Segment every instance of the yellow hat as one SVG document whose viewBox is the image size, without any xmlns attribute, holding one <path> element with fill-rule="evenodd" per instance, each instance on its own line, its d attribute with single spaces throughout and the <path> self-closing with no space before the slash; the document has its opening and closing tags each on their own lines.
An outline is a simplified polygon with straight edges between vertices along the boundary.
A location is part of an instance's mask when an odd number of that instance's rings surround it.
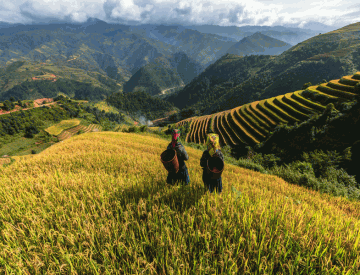
<svg viewBox="0 0 360 275">
<path fill-rule="evenodd" d="M 209 151 L 210 156 L 213 156 L 216 152 L 216 151 L 220 149 L 219 136 L 217 134 L 211 133 L 212 134 L 208 134 L 206 143 L 208 151 Z"/>
</svg>

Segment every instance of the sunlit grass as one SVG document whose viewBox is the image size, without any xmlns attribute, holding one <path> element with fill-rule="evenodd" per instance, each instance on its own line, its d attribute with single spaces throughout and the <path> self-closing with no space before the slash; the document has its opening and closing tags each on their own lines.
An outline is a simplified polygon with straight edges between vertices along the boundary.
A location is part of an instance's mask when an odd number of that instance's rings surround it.
<svg viewBox="0 0 360 275">
<path fill-rule="evenodd" d="M 109 112 L 117 114 L 120 112 L 114 107 L 113 106 L 109 106 L 105 101 L 101 101 L 96 103 L 95 102 L 94 107 L 95 107 L 101 111 L 103 110 L 107 113 Z"/>
<path fill-rule="evenodd" d="M 199 163 L 202 151 L 186 147 L 189 157 L 190 187 L 167 186 L 165 182 L 167 173 L 160 161 L 160 155 L 170 141 L 157 138 L 152 134 L 101 132 L 83 134 L 54 145 L 39 154 L 28 157 L 17 157 L 14 163 L 0 170 L 0 213 L 1 217 L 0 252 L 0 272 L 4 274 L 172 274 L 357 274 L 360 270 L 359 225 L 360 203 L 311 191 L 301 187 L 289 184 L 275 176 L 271 176 L 227 164 L 223 174 L 223 192 L 220 196 L 204 192 Z"/>
<path fill-rule="evenodd" d="M 49 127 L 45 129 L 45 131 L 52 135 L 56 136 L 58 135 L 64 130 L 71 128 L 80 124 L 80 120 L 78 119 L 73 119 L 69 120 L 64 120 L 57 124 Z"/>
</svg>

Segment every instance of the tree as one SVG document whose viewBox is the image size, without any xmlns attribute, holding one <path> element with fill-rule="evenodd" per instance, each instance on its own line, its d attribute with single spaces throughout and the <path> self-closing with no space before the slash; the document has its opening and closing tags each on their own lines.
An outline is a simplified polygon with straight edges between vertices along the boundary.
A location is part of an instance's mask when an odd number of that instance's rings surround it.
<svg viewBox="0 0 360 275">
<path fill-rule="evenodd" d="M 33 138 L 33 135 L 39 133 L 39 131 L 36 126 L 32 125 L 33 126 L 26 126 L 25 129 L 25 134 L 24 136 L 28 138 Z"/>
<path fill-rule="evenodd" d="M 5 100 L 3 104 L 4 104 L 4 107 L 6 111 L 10 111 L 11 110 L 15 107 L 14 103 L 9 101 L 10 100 Z"/>
<path fill-rule="evenodd" d="M 302 88 L 302 90 L 304 90 L 311 86 L 312 86 L 311 82 L 307 82 L 309 83 L 305 83 Z"/>
</svg>

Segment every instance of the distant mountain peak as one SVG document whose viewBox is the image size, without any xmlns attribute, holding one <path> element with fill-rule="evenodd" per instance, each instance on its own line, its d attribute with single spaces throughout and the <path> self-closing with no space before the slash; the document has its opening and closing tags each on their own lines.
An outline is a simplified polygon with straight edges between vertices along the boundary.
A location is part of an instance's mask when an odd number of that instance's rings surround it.
<svg viewBox="0 0 360 275">
<path fill-rule="evenodd" d="M 227 53 L 233 54 L 237 55 L 242 56 L 250 54 L 266 54 L 268 55 L 279 54 L 288 49 L 291 45 L 285 42 L 271 37 L 267 35 L 265 35 L 258 31 L 258 32 L 244 38 L 237 43 L 228 50 Z"/>
<path fill-rule="evenodd" d="M 86 22 L 88 23 L 93 22 L 93 23 L 100 22 L 105 22 L 97 18 L 91 17 L 89 17 Z"/>
<path fill-rule="evenodd" d="M 102 24 L 106 24 L 107 26 L 107 23 L 106 22 L 101 20 L 97 18 L 91 17 L 90 17 L 81 25 L 86 26 L 88 26 Z"/>
</svg>

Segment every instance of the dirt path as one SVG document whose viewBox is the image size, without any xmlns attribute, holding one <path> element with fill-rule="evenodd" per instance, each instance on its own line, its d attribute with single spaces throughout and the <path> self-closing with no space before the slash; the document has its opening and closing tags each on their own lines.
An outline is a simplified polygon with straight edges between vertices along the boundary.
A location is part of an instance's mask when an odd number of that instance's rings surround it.
<svg viewBox="0 0 360 275">
<path fill-rule="evenodd" d="M 22 108 L 18 105 L 14 105 L 16 106 L 15 109 L 8 111 L 0 110 L 0 115 L 8 114 L 13 112 L 17 112 L 21 110 L 26 110 L 36 108 L 43 106 L 48 106 L 50 105 L 57 104 L 57 102 L 55 102 L 54 103 L 53 98 L 44 98 L 40 99 L 34 100 L 34 107 L 24 108 Z M 45 100 L 49 102 L 50 103 L 43 104 L 41 105 L 39 104 Z"/>
<path fill-rule="evenodd" d="M 177 86 L 163 90 L 162 89 L 161 94 L 165 94 L 165 92 L 170 90 L 173 89 L 181 87 L 185 87 L 185 85 L 179 85 L 181 86 Z"/>
</svg>

